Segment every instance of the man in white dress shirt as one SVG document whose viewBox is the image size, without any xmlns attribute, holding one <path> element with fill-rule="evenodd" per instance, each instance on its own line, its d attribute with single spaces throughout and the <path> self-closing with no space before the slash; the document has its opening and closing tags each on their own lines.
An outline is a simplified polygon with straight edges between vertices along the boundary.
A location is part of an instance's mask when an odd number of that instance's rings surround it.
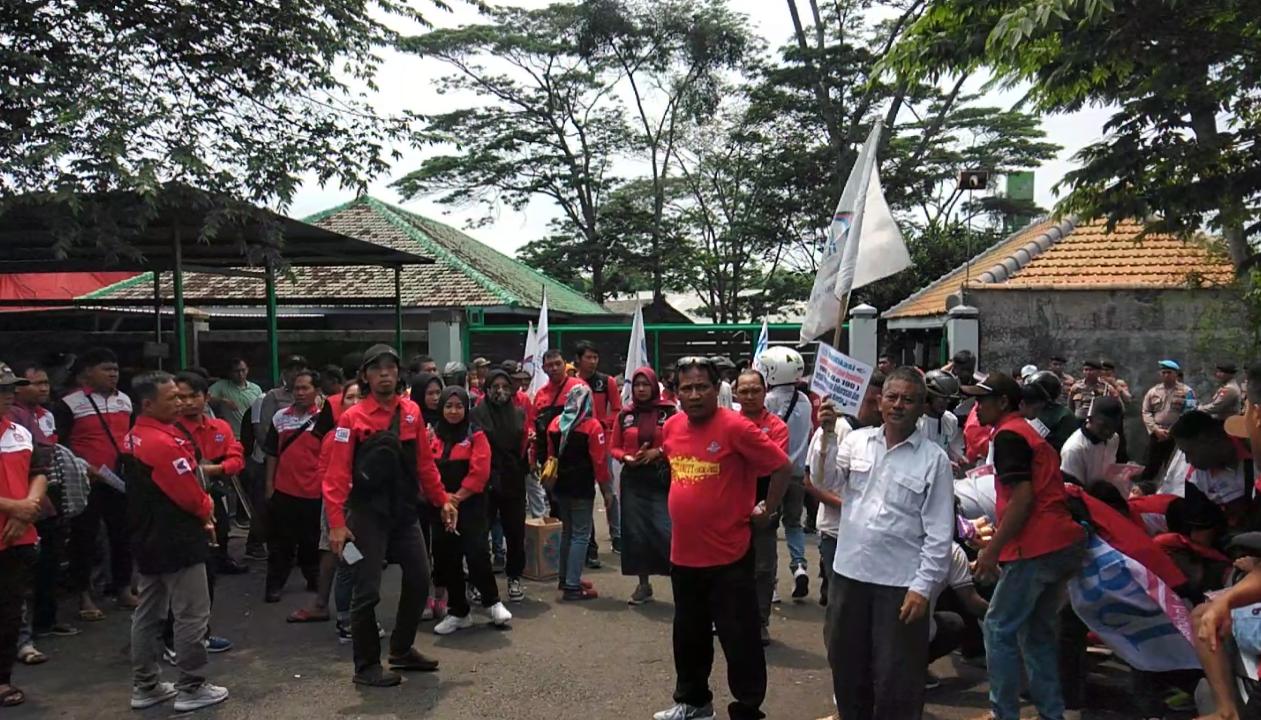
<svg viewBox="0 0 1261 720">
<path fill-rule="evenodd" d="M 883 425 L 855 430 L 841 442 L 837 455 L 838 483 L 842 500 L 841 518 L 828 605 L 828 651 L 838 712 L 841 718 L 869 718 L 873 720 L 916 720 L 922 716 L 929 642 L 928 619 L 929 597 L 947 575 L 954 529 L 953 484 L 950 462 L 944 450 L 918 431 L 917 422 L 923 411 L 927 391 L 922 377 L 914 368 L 897 368 L 884 383 L 880 404 Z"/>
</svg>

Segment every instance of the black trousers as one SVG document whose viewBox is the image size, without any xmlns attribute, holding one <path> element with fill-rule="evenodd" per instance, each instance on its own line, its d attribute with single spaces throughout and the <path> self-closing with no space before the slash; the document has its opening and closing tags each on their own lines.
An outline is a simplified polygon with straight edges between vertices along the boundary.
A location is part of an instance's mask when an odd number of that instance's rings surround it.
<svg viewBox="0 0 1261 720">
<path fill-rule="evenodd" d="M 462 565 L 467 562 L 469 580 L 480 593 L 483 607 L 489 608 L 500 601 L 491 563 L 485 501 L 484 495 L 474 495 L 461 504 L 457 525 L 458 534 L 447 531 L 440 523 L 433 528 L 433 552 L 434 562 L 442 567 L 439 574 L 443 579 L 463 578 Z M 466 617 L 470 610 L 463 583 L 451 582 L 448 586 L 449 613 L 458 617 Z"/>
<path fill-rule="evenodd" d="M 371 511 L 347 511 L 347 525 L 354 537 L 354 543 L 364 558 L 352 566 L 354 588 L 351 605 L 351 625 L 355 671 L 361 673 L 381 664 L 376 608 L 380 601 L 380 585 L 385 559 L 400 565 L 402 572 L 401 590 L 394 628 L 389 640 L 389 651 L 392 656 L 403 656 L 412 647 L 428 593 L 429 569 L 426 545 L 415 516 L 399 521 Z"/>
<path fill-rule="evenodd" d="M 316 584 L 318 577 L 320 525 L 321 519 L 321 500 L 317 498 L 302 498 L 275 491 L 268 505 L 268 557 L 266 587 L 267 592 L 278 592 L 282 591 L 296 562 L 308 584 Z"/>
<path fill-rule="evenodd" d="M 964 620 L 959 614 L 952 612 L 934 612 L 933 617 L 936 627 L 936 632 L 929 643 L 928 660 L 929 664 L 960 647 L 965 630 Z"/>
<path fill-rule="evenodd" d="M 68 522 L 60 517 L 51 517 L 36 524 L 40 539 L 38 554 L 34 572 L 32 599 L 32 629 L 37 632 L 45 631 L 57 623 L 57 585 L 61 570 L 61 563 L 64 556 Z"/>
<path fill-rule="evenodd" d="M 127 525 L 127 501 L 125 495 L 100 483 L 93 483 L 84 512 L 72 519 L 70 545 L 70 573 L 74 590 L 80 592 L 90 590 L 92 570 L 96 555 L 96 543 L 101 521 L 105 523 L 109 547 L 111 579 L 110 591 L 117 592 L 130 587 L 132 569 L 130 541 Z"/>
<path fill-rule="evenodd" d="M 675 609 L 673 624 L 673 648 L 676 676 L 675 702 L 701 707 L 710 703 L 713 697 L 709 684 L 714 655 L 712 628 L 716 628 L 728 667 L 728 687 L 734 699 L 727 709 L 731 720 L 753 720 L 766 717 L 759 709 L 765 698 L 767 683 L 766 659 L 760 639 L 760 625 L 754 575 L 754 553 L 751 547 L 743 558 L 729 565 L 700 568 L 674 566 L 671 572 Z"/>
<path fill-rule="evenodd" d="M 1089 628 L 1082 622 L 1070 604 L 1066 604 L 1060 612 L 1059 647 L 1058 661 L 1060 680 L 1065 709 L 1072 710 L 1081 710 L 1085 705 L 1086 676 L 1090 673 L 1087 653 Z"/>
<path fill-rule="evenodd" d="M 839 715 L 846 720 L 917 720 L 922 717 L 929 645 L 927 615 L 910 624 L 903 623 L 898 616 L 908 588 L 884 586 L 860 582 L 835 572 L 831 579 L 828 604 L 828 656 Z"/>
<path fill-rule="evenodd" d="M 501 490 L 488 489 L 485 494 L 488 514 L 488 524 L 493 524 L 495 518 L 499 520 L 504 535 L 506 550 L 505 574 L 508 579 L 519 579 L 524 571 L 525 561 L 524 539 L 525 535 L 526 501 L 524 495 L 504 494 Z"/>
<path fill-rule="evenodd" d="M 21 625 L 23 601 L 31 590 L 33 569 L 36 559 L 37 551 L 34 545 L 25 545 L 0 551 L 0 604 L 0 684 L 10 684 L 13 665 L 16 661 L 17 641 Z"/>
<path fill-rule="evenodd" d="M 1156 479 L 1157 475 L 1176 449 L 1175 441 L 1171 438 L 1162 441 L 1149 434 L 1149 445 L 1147 450 L 1146 465 L 1141 477 L 1145 480 L 1151 480 Z"/>
<path fill-rule="evenodd" d="M 263 465 L 247 458 L 245 472 L 242 476 L 243 488 L 249 500 L 253 515 L 246 541 L 247 548 L 260 547 L 266 542 L 267 500 L 265 494 L 265 470 Z"/>
</svg>

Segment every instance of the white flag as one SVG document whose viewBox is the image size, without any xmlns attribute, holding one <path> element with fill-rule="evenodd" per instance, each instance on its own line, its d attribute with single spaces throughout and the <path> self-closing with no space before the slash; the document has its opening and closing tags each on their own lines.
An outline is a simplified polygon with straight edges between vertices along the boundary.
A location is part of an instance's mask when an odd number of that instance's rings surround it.
<svg viewBox="0 0 1261 720">
<path fill-rule="evenodd" d="M 549 382 L 547 375 L 543 370 L 543 357 L 549 348 L 548 313 L 547 298 L 544 290 L 540 311 L 539 318 L 536 328 L 536 338 L 534 351 L 535 363 L 532 380 L 528 389 L 528 393 L 532 398 L 535 393 Z"/>
<path fill-rule="evenodd" d="M 631 401 L 631 391 L 634 372 L 638 369 L 649 365 L 646 337 L 642 312 L 642 305 L 637 305 L 633 319 L 621 392 L 623 405 L 629 405 Z"/>
<path fill-rule="evenodd" d="M 537 338 L 533 321 L 529 321 L 522 363 L 522 370 L 530 375 L 532 380 L 536 369 L 540 364 L 539 359 L 536 355 L 537 347 Z"/>
<path fill-rule="evenodd" d="M 910 258 L 880 187 L 876 155 L 883 124 L 877 120 L 859 153 L 834 214 L 801 329 L 800 340 L 802 344 L 811 342 L 835 327 L 843 300 L 847 301 L 850 292 L 909 267 Z"/>
<path fill-rule="evenodd" d="M 767 320 L 764 318 L 754 350 L 752 367 L 760 372 L 765 372 L 760 360 L 761 354 L 767 350 L 769 346 L 769 330 Z"/>
</svg>

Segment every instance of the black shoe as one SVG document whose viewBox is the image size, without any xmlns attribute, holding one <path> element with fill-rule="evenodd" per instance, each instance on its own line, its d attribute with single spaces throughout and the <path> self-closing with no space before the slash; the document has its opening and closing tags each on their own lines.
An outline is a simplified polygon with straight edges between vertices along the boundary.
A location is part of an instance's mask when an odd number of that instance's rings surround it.
<svg viewBox="0 0 1261 720">
<path fill-rule="evenodd" d="M 279 602 L 281 598 L 281 593 L 278 591 L 265 591 L 264 602 L 270 604 Z"/>
<path fill-rule="evenodd" d="M 588 557 L 586 563 L 586 567 L 590 569 L 601 569 L 603 566 L 601 560 L 597 557 Z"/>
<path fill-rule="evenodd" d="M 253 560 L 264 561 L 268 559 L 268 554 L 264 545 L 247 545 L 244 553 L 244 557 L 249 560 Z"/>
<path fill-rule="evenodd" d="M 494 574 L 501 574 L 504 572 L 506 565 L 506 558 L 502 555 L 494 555 L 492 563 L 492 570 Z"/>
<path fill-rule="evenodd" d="M 794 571 L 794 588 L 792 594 L 793 599 L 801 599 L 807 597 L 809 593 L 809 576 L 803 565 Z"/>
<path fill-rule="evenodd" d="M 225 575 L 237 575 L 249 573 L 249 568 L 245 565 L 229 557 L 219 559 L 215 569 L 218 574 Z"/>
<path fill-rule="evenodd" d="M 621 542 L 620 538 L 616 538 L 611 540 L 611 549 L 614 554 L 621 554 Z"/>
<path fill-rule="evenodd" d="M 769 646 L 770 642 L 771 642 L 770 638 L 769 629 L 766 625 L 762 625 L 760 629 L 760 635 L 761 643 L 763 647 Z"/>
</svg>

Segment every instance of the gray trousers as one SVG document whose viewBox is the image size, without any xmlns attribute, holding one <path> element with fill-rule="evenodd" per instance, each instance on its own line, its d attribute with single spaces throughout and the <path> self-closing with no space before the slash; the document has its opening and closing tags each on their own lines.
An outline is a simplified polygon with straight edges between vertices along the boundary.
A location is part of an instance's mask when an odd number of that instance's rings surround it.
<svg viewBox="0 0 1261 720">
<path fill-rule="evenodd" d="M 160 680 L 159 662 L 164 650 L 162 636 L 169 609 L 174 618 L 174 647 L 179 678 L 175 686 L 181 691 L 194 691 L 206 681 L 203 672 L 207 664 L 207 654 L 203 641 L 206 636 L 211 609 L 211 605 L 205 564 L 199 563 L 166 575 L 139 575 L 139 605 L 132 616 L 131 655 L 134 687 L 144 689 L 153 688 Z"/>
<path fill-rule="evenodd" d="M 778 567 L 778 523 L 775 522 L 764 528 L 754 526 L 752 540 L 754 552 L 754 576 L 758 607 L 761 621 L 764 627 L 769 626 L 769 620 Z"/>
</svg>

